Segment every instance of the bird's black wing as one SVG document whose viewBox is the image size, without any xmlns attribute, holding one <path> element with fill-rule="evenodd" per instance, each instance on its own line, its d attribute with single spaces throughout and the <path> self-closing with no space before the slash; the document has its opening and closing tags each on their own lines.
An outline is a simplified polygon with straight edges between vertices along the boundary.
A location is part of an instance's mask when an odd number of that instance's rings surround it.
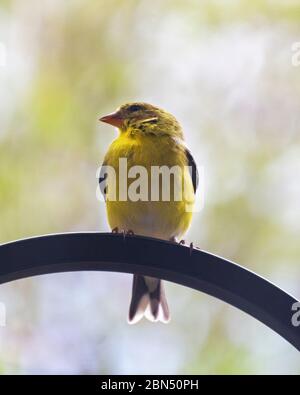
<svg viewBox="0 0 300 395">
<path fill-rule="evenodd" d="M 198 186 L 199 179 L 199 175 L 196 163 L 189 149 L 187 148 L 185 148 L 186 155 L 191 176 L 193 185 L 194 192 L 195 194 Z"/>
<path fill-rule="evenodd" d="M 106 162 L 105 159 L 100 169 L 99 176 L 99 187 L 101 192 L 103 196 L 105 201 L 106 201 L 107 191 L 108 187 L 107 184 L 107 180 L 108 174 L 105 170 Z"/>
</svg>

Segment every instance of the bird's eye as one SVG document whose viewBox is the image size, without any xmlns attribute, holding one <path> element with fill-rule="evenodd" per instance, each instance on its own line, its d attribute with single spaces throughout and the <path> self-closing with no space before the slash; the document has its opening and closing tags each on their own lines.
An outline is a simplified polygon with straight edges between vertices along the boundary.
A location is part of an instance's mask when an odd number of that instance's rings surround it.
<svg viewBox="0 0 300 395">
<path fill-rule="evenodd" d="M 128 109 L 128 111 L 132 112 L 136 112 L 137 111 L 142 110 L 142 106 L 138 105 L 131 105 Z"/>
</svg>

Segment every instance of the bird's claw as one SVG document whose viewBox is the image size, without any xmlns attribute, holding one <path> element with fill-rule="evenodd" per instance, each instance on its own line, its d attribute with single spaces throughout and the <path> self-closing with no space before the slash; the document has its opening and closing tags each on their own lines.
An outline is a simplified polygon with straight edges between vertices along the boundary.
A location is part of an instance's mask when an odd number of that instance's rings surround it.
<svg viewBox="0 0 300 395">
<path fill-rule="evenodd" d="M 189 253 L 191 257 L 193 252 L 194 247 L 193 242 L 191 242 L 189 246 Z M 186 245 L 186 244 L 185 240 L 182 240 L 178 243 L 181 245 Z"/>
<path fill-rule="evenodd" d="M 117 234 L 122 234 L 123 236 L 123 241 L 125 241 L 127 235 L 128 236 L 133 236 L 134 234 L 133 230 L 129 229 L 131 230 L 126 230 L 122 229 L 120 232 L 118 227 L 116 227 L 112 229 L 112 233 Z"/>
<path fill-rule="evenodd" d="M 192 255 L 194 248 L 193 242 L 191 242 L 189 246 L 189 252 L 190 256 Z M 182 240 L 180 240 L 178 244 L 181 245 L 186 245 L 186 243 L 184 239 Z M 176 239 L 175 238 L 171 238 L 170 241 L 176 242 Z"/>
<path fill-rule="evenodd" d="M 190 257 L 192 255 L 194 247 L 193 242 L 191 242 L 190 245 L 189 249 L 190 247 Z"/>
<path fill-rule="evenodd" d="M 134 233 L 131 229 L 129 230 L 123 230 L 122 232 L 123 236 L 123 240 L 125 243 L 126 236 L 133 236 L 134 234 Z"/>
<path fill-rule="evenodd" d="M 117 234 L 122 233 L 124 235 L 132 235 L 130 236 L 134 235 L 133 229 L 132 231 L 131 229 L 126 231 L 127 230 L 121 230 L 120 232 L 118 227 L 114 227 L 116 228 L 113 228 L 111 232 Z"/>
</svg>

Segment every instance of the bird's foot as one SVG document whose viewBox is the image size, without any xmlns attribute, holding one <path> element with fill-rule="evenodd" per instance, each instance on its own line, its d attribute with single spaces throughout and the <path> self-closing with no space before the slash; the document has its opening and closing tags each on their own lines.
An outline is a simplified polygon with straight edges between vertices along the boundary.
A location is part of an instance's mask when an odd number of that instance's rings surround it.
<svg viewBox="0 0 300 395">
<path fill-rule="evenodd" d="M 118 229 L 120 228 L 117 227 L 113 228 L 111 232 L 115 234 L 122 234 L 125 241 L 125 237 L 128 236 L 133 236 L 134 234 L 133 230 L 129 229 L 130 230 L 123 230 L 125 229 L 120 230 Z"/>
<path fill-rule="evenodd" d="M 125 231 L 126 230 L 120 230 L 120 232 L 118 227 L 116 227 L 112 229 L 111 232 L 114 233 L 124 233 L 124 232 L 128 235 L 134 235 L 134 231 L 130 229 Z"/>
<path fill-rule="evenodd" d="M 134 234 L 134 232 L 130 229 L 128 230 L 122 230 L 123 237 L 123 241 L 125 242 L 126 236 L 133 236 Z"/>
<path fill-rule="evenodd" d="M 193 242 L 191 242 L 190 245 L 190 257 L 192 255 L 194 247 Z"/>
<path fill-rule="evenodd" d="M 190 256 L 192 255 L 194 247 L 193 242 L 191 242 L 189 246 L 189 250 Z M 186 243 L 184 239 L 183 239 L 181 240 L 180 240 L 178 244 L 182 245 L 186 245 Z M 170 241 L 177 242 L 175 237 L 172 237 L 170 240 Z"/>
</svg>

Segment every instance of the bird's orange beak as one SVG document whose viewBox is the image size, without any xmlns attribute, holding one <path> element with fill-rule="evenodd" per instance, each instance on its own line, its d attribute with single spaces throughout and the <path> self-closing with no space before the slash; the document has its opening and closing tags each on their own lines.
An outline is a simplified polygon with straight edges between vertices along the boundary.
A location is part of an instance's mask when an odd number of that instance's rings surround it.
<svg viewBox="0 0 300 395">
<path fill-rule="evenodd" d="M 123 119 L 119 111 L 116 111 L 116 112 L 106 115 L 100 118 L 99 121 L 110 124 L 111 125 L 119 128 L 121 127 L 123 123 Z"/>
</svg>

